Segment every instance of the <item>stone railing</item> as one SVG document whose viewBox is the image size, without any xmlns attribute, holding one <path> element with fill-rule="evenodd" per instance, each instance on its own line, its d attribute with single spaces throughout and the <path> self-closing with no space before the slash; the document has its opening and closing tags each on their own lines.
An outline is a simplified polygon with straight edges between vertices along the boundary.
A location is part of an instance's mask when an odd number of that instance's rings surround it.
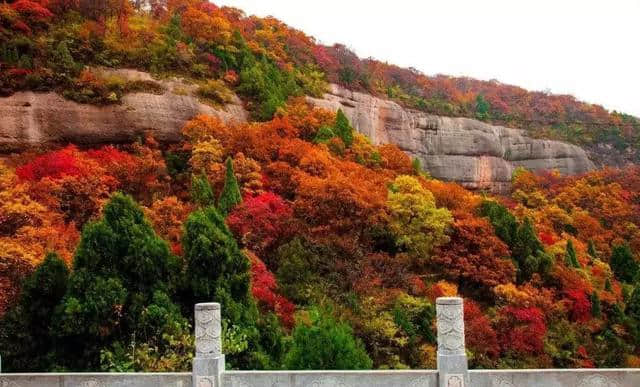
<svg viewBox="0 0 640 387">
<path fill-rule="evenodd" d="M 436 300 L 438 349 L 437 360 L 437 370 L 367 371 L 225 371 L 225 358 L 222 352 L 221 307 L 216 303 L 204 303 L 195 305 L 195 344 L 196 350 L 191 373 L 53 373 L 31 374 L 0 374 L 0 387 L 98 387 L 115 386 L 150 387 L 154 386 L 193 387 L 363 387 L 541 387 L 640 387 L 640 369 L 555 369 L 533 370 L 468 370 L 464 336 L 463 299 L 455 297 L 443 297 Z"/>
</svg>

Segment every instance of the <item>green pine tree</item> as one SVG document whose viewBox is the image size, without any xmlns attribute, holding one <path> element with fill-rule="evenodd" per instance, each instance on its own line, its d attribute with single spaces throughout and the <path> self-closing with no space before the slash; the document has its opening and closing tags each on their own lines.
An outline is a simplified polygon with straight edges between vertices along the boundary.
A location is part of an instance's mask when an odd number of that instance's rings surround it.
<svg viewBox="0 0 640 387">
<path fill-rule="evenodd" d="M 636 286 L 631 294 L 631 295 L 627 301 L 626 309 L 625 311 L 628 316 L 634 319 L 640 324 L 640 286 Z"/>
<path fill-rule="evenodd" d="M 612 286 L 610 278 L 607 278 L 604 285 L 604 290 L 609 292 L 612 291 Z"/>
<path fill-rule="evenodd" d="M 320 143 L 326 144 L 330 140 L 335 137 L 335 134 L 332 128 L 327 126 L 323 126 L 318 129 L 318 130 L 313 140 L 313 142 L 317 144 Z"/>
<path fill-rule="evenodd" d="M 340 108 L 337 113 L 335 122 L 334 127 L 334 132 L 337 136 L 341 138 L 347 148 L 351 146 L 353 142 L 353 129 L 350 124 L 348 119 Z"/>
<path fill-rule="evenodd" d="M 234 173 L 232 158 L 228 157 L 226 161 L 226 171 L 224 185 L 218 203 L 218 208 L 224 216 L 228 215 L 236 205 L 242 202 L 242 198 L 237 179 Z"/>
<path fill-rule="evenodd" d="M 485 99 L 483 95 L 479 94 L 476 99 L 476 109 L 475 115 L 477 119 L 482 120 L 486 120 L 490 118 L 490 106 L 489 102 Z"/>
<path fill-rule="evenodd" d="M 423 172 L 422 168 L 421 161 L 419 158 L 415 157 L 412 160 L 412 167 L 414 174 L 419 175 Z"/>
<path fill-rule="evenodd" d="M 192 200 L 197 206 L 204 207 L 216 205 L 215 204 L 214 194 L 206 176 L 203 173 L 201 176 L 193 175 L 191 185 L 191 194 Z"/>
<path fill-rule="evenodd" d="M 522 224 L 518 224 L 516 217 L 507 210 L 509 209 L 494 201 L 486 200 L 481 203 L 480 210 L 480 215 L 488 218 L 492 225 L 497 236 L 509 246 L 512 252 L 512 258 L 517 269 L 517 279 L 519 283 L 530 279 L 534 273 L 545 274 L 549 272 L 553 263 L 553 258 L 545 252 L 542 244 L 539 240 L 532 222 L 529 218 L 525 218 Z"/>
<path fill-rule="evenodd" d="M 614 246 L 610 260 L 610 265 L 613 272 L 617 279 L 631 284 L 636 278 L 639 268 L 638 264 L 635 260 L 632 251 L 627 244 Z"/>
<path fill-rule="evenodd" d="M 238 246 L 220 213 L 212 206 L 193 212 L 186 221 L 182 244 L 184 249 L 186 289 L 185 306 L 192 305 L 196 303 L 216 301 L 225 306 L 222 310 L 223 326 L 234 331 L 228 340 L 239 340 L 237 350 L 227 354 L 228 363 L 236 368 L 247 369 L 261 369 L 274 367 L 272 357 L 279 356 L 277 352 L 270 350 L 268 354 L 263 350 L 263 342 L 269 342 L 269 348 L 279 348 L 282 335 L 268 318 L 262 320 L 250 291 L 250 265 L 248 259 Z"/>
<path fill-rule="evenodd" d="M 55 349 L 61 366 L 76 369 L 95 369 L 99 366 L 101 349 L 119 342 L 128 342 L 134 334 L 138 343 L 145 342 L 147 332 L 154 331 L 141 324 L 140 317 L 144 310 L 152 305 L 157 292 L 171 294 L 176 289 L 179 266 L 177 258 L 170 253 L 167 242 L 157 236 L 141 209 L 130 196 L 116 193 L 105 206 L 101 220 L 85 225 L 74 259 L 74 266 L 67 292 L 56 312 L 53 332 L 60 337 L 60 342 L 65 343 Z"/>
<path fill-rule="evenodd" d="M 573 243 L 571 239 L 569 239 L 566 246 L 565 259 L 565 264 L 569 267 L 579 268 L 581 267 L 577 259 L 577 257 L 575 249 Z"/>
<path fill-rule="evenodd" d="M 486 200 L 481 203 L 480 210 L 481 216 L 489 218 L 492 225 L 497 236 L 509 246 L 513 247 L 515 242 L 518 225 L 516 218 L 511 214 L 507 208 L 497 202 L 489 200 Z"/>
<path fill-rule="evenodd" d="M 80 66 L 76 63 L 71 55 L 65 40 L 61 40 L 55 48 L 50 55 L 50 64 L 52 68 L 59 72 L 64 76 L 69 77 L 74 76 L 80 70 Z"/>
<path fill-rule="evenodd" d="M 362 343 L 354 337 L 352 329 L 347 323 L 336 321 L 329 311 L 314 308 L 308 311 L 309 323 L 302 321 L 298 322 L 292 333 L 293 342 L 290 350 L 285 357 L 285 364 L 288 370 L 334 370 L 371 369 L 372 363 Z"/>
<path fill-rule="evenodd" d="M 600 317 L 601 315 L 601 303 L 597 292 L 594 290 L 591 295 L 590 298 L 591 304 L 592 316 L 596 317 Z"/>
<path fill-rule="evenodd" d="M 593 240 L 589 240 L 588 243 L 588 247 L 587 251 L 589 255 L 590 256 L 595 259 L 598 258 L 598 254 L 594 244 Z"/>
<path fill-rule="evenodd" d="M 249 303 L 249 262 L 247 258 L 241 251 L 219 212 L 214 207 L 207 207 L 191 214 L 185 224 L 185 229 L 183 239 L 183 246 L 186 265 L 186 275 L 192 298 L 192 303 L 205 302 L 213 300 L 220 301 L 223 296 L 229 296 L 233 303 Z M 234 309 L 226 305 L 223 313 L 231 313 Z"/>
<path fill-rule="evenodd" d="M 53 366 L 50 353 L 56 346 L 56 337 L 52 333 L 52 317 L 56 308 L 66 292 L 69 273 L 67 266 L 55 253 L 49 253 L 32 274 L 25 279 L 18 304 L 9 310 L 0 322 L 0 345 L 3 364 L 3 369 L 10 372 L 21 371 L 42 371 L 49 370 Z"/>
<path fill-rule="evenodd" d="M 533 224 L 529 218 L 525 218 L 524 222 L 517 228 L 514 241 L 511 247 L 512 251 L 512 255 L 518 267 L 517 278 L 520 283 L 529 280 L 534 273 L 546 274 L 550 269 L 553 262 L 551 257 L 544 252 L 543 246 L 536 234 Z"/>
</svg>

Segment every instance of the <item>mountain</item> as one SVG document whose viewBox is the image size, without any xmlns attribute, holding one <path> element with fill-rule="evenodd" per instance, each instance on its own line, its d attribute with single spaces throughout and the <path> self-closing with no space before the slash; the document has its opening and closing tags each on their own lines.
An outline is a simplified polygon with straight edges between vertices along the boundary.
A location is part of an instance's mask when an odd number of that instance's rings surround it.
<svg viewBox="0 0 640 387">
<path fill-rule="evenodd" d="M 334 368 L 434 368 L 436 361 L 435 298 L 456 295 L 464 297 L 465 333 L 470 365 L 477 368 L 543 368 L 638 367 L 640 360 L 640 167 L 631 163 L 637 157 L 638 119 L 562 96 L 533 92 L 500 83 L 425 74 L 368 59 L 361 60 L 343 46 L 326 47 L 274 18 L 259 18 L 199 0 L 179 0 L 143 2 L 80 0 L 19 0 L 0 3 L 0 340 L 4 368 L 9 371 L 183 371 L 191 368 L 193 303 L 208 301 L 221 302 L 226 363 L 230 369 Z"/>
</svg>

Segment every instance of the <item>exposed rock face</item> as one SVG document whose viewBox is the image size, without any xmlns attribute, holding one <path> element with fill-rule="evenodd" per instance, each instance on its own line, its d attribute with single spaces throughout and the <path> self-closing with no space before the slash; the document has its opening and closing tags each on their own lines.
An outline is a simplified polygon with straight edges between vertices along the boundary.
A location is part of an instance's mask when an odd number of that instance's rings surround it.
<svg viewBox="0 0 640 387">
<path fill-rule="evenodd" d="M 342 108 L 356 129 L 369 137 L 375 144 L 392 143 L 422 161 L 424 168 L 437 178 L 461 183 L 469 188 L 502 191 L 509 187 L 512 173 L 515 167 L 522 166 L 535 170 L 556 169 L 565 174 L 578 174 L 594 168 L 585 151 L 576 146 L 556 141 L 531 139 L 521 130 L 489 125 L 473 119 L 441 117 L 406 109 L 394 102 L 347 90 L 332 84 L 331 91 L 322 99 L 309 98 L 315 105 L 333 110 Z M 100 106 L 81 104 L 67 100 L 55 93 L 20 92 L 6 98 L 0 98 L 0 150 L 52 143 L 67 143 L 92 144 L 112 142 L 127 142 L 137 139 L 143 132 L 150 131 L 156 139 L 163 141 L 176 141 L 180 139 L 180 130 L 186 121 L 198 114 L 206 114 L 216 116 L 227 122 L 233 121 L 242 122 L 247 120 L 248 115 L 237 96 L 231 104 L 217 109 L 201 102 L 193 95 L 197 86 L 176 79 L 158 81 L 166 90 L 162 95 L 135 93 L 125 95 L 120 105 Z M 133 70 L 104 70 L 129 80 L 152 80 L 150 74 Z"/>
<path fill-rule="evenodd" d="M 98 106 L 77 103 L 67 100 L 55 93 L 20 92 L 6 98 L 0 98 L 0 144 L 5 148 L 12 148 L 56 142 L 93 143 L 116 142 L 126 142 L 138 138 L 144 131 L 150 131 L 156 139 L 163 141 L 177 141 L 180 136 L 180 130 L 186 121 L 198 114 L 206 114 L 216 116 L 226 121 L 247 121 L 247 114 L 238 99 L 223 108 L 217 109 L 201 102 L 192 95 L 196 86 L 187 84 L 179 80 L 163 80 L 158 82 L 167 90 L 161 95 L 142 93 L 125 94 L 120 105 Z M 128 80 L 140 79 L 145 80 L 152 80 L 148 73 L 131 70 L 110 71 Z"/>
<path fill-rule="evenodd" d="M 520 165 L 535 170 L 556 169 L 565 174 L 576 174 L 585 172 L 594 168 L 585 151 L 577 146 L 556 141 L 532 139 L 522 130 L 490 125 L 473 119 L 442 117 L 402 108 L 397 103 L 332 85 L 331 90 L 323 99 L 307 98 L 315 105 L 332 110 L 342 109 L 356 130 L 368 136 L 374 144 L 393 143 L 412 156 L 421 159 L 424 169 L 438 179 L 458 182 L 469 188 L 503 191 L 509 187 L 513 170 Z"/>
</svg>

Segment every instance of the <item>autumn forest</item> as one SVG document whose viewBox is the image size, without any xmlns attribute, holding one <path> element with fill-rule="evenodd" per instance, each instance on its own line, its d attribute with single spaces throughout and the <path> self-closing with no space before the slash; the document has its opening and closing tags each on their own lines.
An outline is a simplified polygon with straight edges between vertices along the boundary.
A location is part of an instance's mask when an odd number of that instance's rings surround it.
<svg viewBox="0 0 640 387">
<path fill-rule="evenodd" d="M 371 59 L 360 59 L 344 45 L 325 46 L 274 18 L 247 17 L 242 11 L 199 0 L 152 0 L 145 4 L 123 0 L 11 0 L 0 4 L 0 96 L 23 91 L 53 91 L 71 101 L 100 106 L 119 104 L 126 93 L 158 93 L 158 82 L 122 80 L 96 68 L 128 68 L 148 72 L 157 78 L 180 77 L 196 84 L 199 99 L 213 107 L 222 107 L 237 95 L 251 115 L 249 122 L 230 123 L 210 115 L 196 115 L 182 126 L 180 142 L 163 142 L 146 133 L 131 143 L 90 145 L 66 143 L 20 149 L 0 147 L 0 353 L 5 371 L 189 371 L 194 350 L 193 304 L 212 300 L 222 304 L 224 354 L 231 369 L 374 369 L 436 368 L 435 298 L 442 296 L 463 296 L 468 355 L 473 368 L 555 368 L 640 367 L 640 167 L 633 164 L 640 149 L 640 119 L 561 95 L 529 91 L 505 84 L 444 76 L 431 76 Z M 553 170 L 535 173 L 518 167 L 508 193 L 471 192 L 456 183 L 434 180 L 420 163 L 392 144 L 376 145 L 355 130 L 346 115 L 311 106 L 304 96 L 321 97 L 331 83 L 396 101 L 404 107 L 445 116 L 465 117 L 526 129 L 531 136 L 566 141 L 595 151 L 602 146 L 631 163 L 567 177 Z"/>
</svg>

